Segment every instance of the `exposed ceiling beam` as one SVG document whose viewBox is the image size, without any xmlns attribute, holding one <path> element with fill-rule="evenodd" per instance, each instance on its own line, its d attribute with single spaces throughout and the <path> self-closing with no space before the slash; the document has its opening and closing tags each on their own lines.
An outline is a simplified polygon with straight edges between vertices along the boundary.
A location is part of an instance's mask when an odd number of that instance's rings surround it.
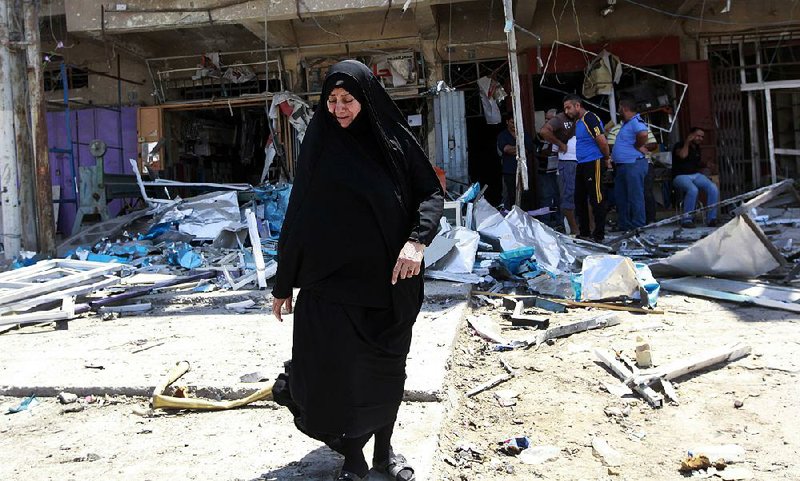
<svg viewBox="0 0 800 481">
<path fill-rule="evenodd" d="M 102 47 L 106 47 L 112 45 L 121 51 L 126 53 L 131 56 L 136 57 L 142 60 L 156 56 L 161 49 L 159 46 L 148 40 L 140 38 L 135 42 L 124 40 L 114 35 L 107 35 L 103 36 L 98 33 L 91 32 L 78 35 L 80 39 Z"/>
<path fill-rule="evenodd" d="M 263 21 L 267 13 L 270 21 L 293 20 L 312 16 L 319 17 L 338 15 L 347 15 L 387 10 L 390 0 L 256 0 L 219 7 L 186 7 L 185 2 L 156 0 L 140 0 L 136 6 L 128 5 L 125 11 L 108 10 L 105 4 L 96 0 L 72 0 L 66 3 L 67 31 L 75 32 L 104 31 L 114 33 L 140 32 L 147 30 L 195 27 L 212 24 L 240 24 L 246 21 Z M 414 4 L 428 5 L 470 2 L 475 0 L 416 0 Z M 399 0 L 392 0 L 391 9 L 400 10 L 406 2 Z"/>
</svg>

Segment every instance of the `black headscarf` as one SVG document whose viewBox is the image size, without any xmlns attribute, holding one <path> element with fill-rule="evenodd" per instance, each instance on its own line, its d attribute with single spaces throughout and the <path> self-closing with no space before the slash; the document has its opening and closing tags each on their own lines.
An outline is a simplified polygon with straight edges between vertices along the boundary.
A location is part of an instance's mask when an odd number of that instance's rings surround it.
<svg viewBox="0 0 800 481">
<path fill-rule="evenodd" d="M 310 287 L 319 290 L 334 289 L 337 297 L 344 302 L 374 298 L 385 299 L 390 287 L 391 270 L 402 246 L 408 239 L 429 244 L 437 232 L 443 206 L 443 192 L 433 169 L 401 113 L 379 81 L 365 64 L 348 59 L 332 66 L 324 82 L 319 105 L 307 129 L 297 162 L 295 180 L 279 244 L 278 272 L 273 293 L 276 298 L 289 297 L 292 287 Z M 326 100 L 335 87 L 345 88 L 361 105 L 361 111 L 349 128 L 342 128 L 327 108 Z M 335 289 L 348 283 L 352 281 L 347 289 Z"/>
</svg>

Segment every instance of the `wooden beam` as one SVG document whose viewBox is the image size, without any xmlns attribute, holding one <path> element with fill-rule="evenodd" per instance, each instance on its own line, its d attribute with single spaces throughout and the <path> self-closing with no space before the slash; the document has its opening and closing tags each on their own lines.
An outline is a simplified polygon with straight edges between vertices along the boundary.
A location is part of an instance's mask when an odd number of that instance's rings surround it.
<svg viewBox="0 0 800 481">
<path fill-rule="evenodd" d="M 538 334 L 534 343 L 538 345 L 552 339 L 569 336 L 573 334 L 594 329 L 603 328 L 620 324 L 620 319 L 615 313 L 606 313 L 581 321 L 561 326 L 550 328 L 543 332 Z"/>
<path fill-rule="evenodd" d="M 494 377 L 487 381 L 475 387 L 466 393 L 466 397 L 471 397 L 480 393 L 486 390 L 496 386 L 513 378 L 514 376 L 511 374 L 506 373 Z"/>
<path fill-rule="evenodd" d="M 257 221 L 254 212 L 246 208 L 245 215 L 247 221 L 250 238 L 252 246 L 252 250 L 254 261 L 256 266 L 257 282 L 259 288 L 266 288 L 266 269 L 259 232 L 258 233 Z"/>
<path fill-rule="evenodd" d="M 594 353 L 603 365 L 609 368 L 615 375 L 627 383 L 633 377 L 634 373 L 618 360 L 614 354 L 608 351 L 600 349 L 595 349 Z M 652 407 L 659 408 L 663 406 L 664 399 L 662 395 L 653 390 L 650 386 L 635 384 L 631 387 L 648 402 Z"/>
<path fill-rule="evenodd" d="M 105 288 L 113 286 L 120 283 L 121 277 L 113 276 L 105 279 L 99 282 L 94 283 L 61 290 L 8 305 L 0 306 L 0 314 L 4 314 L 12 312 L 23 312 L 38 306 L 59 301 L 66 297 L 79 296 L 98 291 Z"/>
<path fill-rule="evenodd" d="M 749 305 L 754 305 L 793 312 L 800 313 L 800 304 L 787 302 L 783 302 L 765 298 L 727 292 L 699 287 L 681 282 L 681 279 L 661 281 L 661 287 L 667 290 L 702 297 Z"/>
<path fill-rule="evenodd" d="M 777 198 L 784 194 L 790 194 L 795 202 L 800 202 L 800 195 L 794 187 L 794 183 L 791 181 L 784 181 L 775 185 L 775 188 L 771 189 L 744 203 L 738 207 L 733 212 L 735 215 L 748 213 L 749 215 L 751 209 L 756 208 Z"/>
<path fill-rule="evenodd" d="M 738 343 L 730 346 L 725 346 L 705 351 L 683 359 L 677 360 L 655 369 L 641 372 L 638 376 L 634 376 L 633 381 L 636 384 L 645 384 L 649 385 L 660 379 L 664 379 L 670 381 L 694 372 L 702 370 L 720 364 L 734 361 L 749 355 L 752 348 L 748 345 Z"/>
</svg>

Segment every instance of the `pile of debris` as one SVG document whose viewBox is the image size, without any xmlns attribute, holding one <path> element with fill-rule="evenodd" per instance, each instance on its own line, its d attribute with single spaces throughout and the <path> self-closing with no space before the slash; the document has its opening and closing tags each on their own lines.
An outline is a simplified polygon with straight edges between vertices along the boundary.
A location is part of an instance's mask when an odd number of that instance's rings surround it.
<svg viewBox="0 0 800 481">
<path fill-rule="evenodd" d="M 144 183 L 139 180 L 148 208 L 93 225 L 63 242 L 58 249 L 59 259 L 38 260 L 34 253 L 26 253 L 15 261 L 12 270 L 0 274 L 0 328 L 8 329 L 18 325 L 57 321 L 57 328 L 66 328 L 67 321 L 87 312 L 96 312 L 102 315 L 147 312 L 152 306 L 148 303 L 128 303 L 133 299 L 164 290 L 184 287 L 196 292 L 207 292 L 218 289 L 235 290 L 252 287 L 263 289 L 277 270 L 277 242 L 285 215 L 291 188 L 288 184 L 268 185 L 258 188 L 209 184 L 202 185 L 192 184 L 191 188 L 219 189 L 185 199 L 152 199 L 146 196 Z M 163 182 L 164 189 L 187 187 L 183 183 Z"/>
<path fill-rule="evenodd" d="M 501 309 L 505 329 L 523 333 L 511 339 L 498 332 L 496 323 L 486 315 L 467 320 L 476 334 L 490 342 L 493 351 L 528 349 L 591 329 L 601 329 L 621 323 L 615 310 L 644 314 L 664 314 L 656 308 L 661 289 L 692 295 L 800 313 L 800 289 L 797 284 L 800 267 L 800 247 L 793 241 L 800 238 L 800 197 L 789 180 L 724 201 L 715 207 L 730 207 L 729 220 L 718 228 L 687 229 L 678 227 L 681 215 L 623 234 L 605 245 L 579 240 L 558 232 L 517 207 L 504 215 L 483 200 L 478 185 L 472 186 L 462 197 L 446 206 L 449 211 L 438 236 L 426 253 L 427 277 L 475 284 L 473 303 Z M 604 383 L 608 391 L 622 396 L 636 394 L 656 409 L 679 400 L 671 381 L 696 371 L 734 361 L 750 354 L 750 346 L 739 344 L 719 347 L 655 368 L 646 359 L 650 351 L 645 341 L 641 342 L 634 359 L 624 353 L 594 350 L 598 362 L 619 378 L 619 383 Z M 468 398 L 507 382 L 518 373 L 501 358 L 502 373 L 464 392 Z M 577 321 L 564 321 L 563 313 L 576 308 L 601 309 Z M 708 206 L 695 212 L 699 214 L 716 206 Z"/>
<path fill-rule="evenodd" d="M 455 202 L 448 202 L 440 233 L 425 254 L 426 275 L 431 278 L 476 284 L 487 295 L 502 293 L 533 294 L 564 299 L 563 303 L 573 306 L 620 308 L 634 303 L 643 308 L 655 308 L 661 288 L 688 294 L 799 312 L 800 291 L 792 286 L 800 276 L 800 224 L 800 197 L 791 179 L 696 210 L 692 215 L 701 215 L 711 209 L 730 208 L 730 220 L 717 228 L 688 229 L 680 227 L 681 214 L 623 234 L 603 245 L 574 238 L 556 231 L 531 215 L 516 206 L 504 216 L 483 198 L 478 184 L 473 186 Z"/>
</svg>

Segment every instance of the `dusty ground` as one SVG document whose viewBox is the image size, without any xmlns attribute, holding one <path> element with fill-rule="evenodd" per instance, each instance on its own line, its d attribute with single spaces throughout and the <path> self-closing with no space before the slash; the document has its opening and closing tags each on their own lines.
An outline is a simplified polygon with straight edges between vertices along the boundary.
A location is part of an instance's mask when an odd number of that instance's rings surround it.
<svg viewBox="0 0 800 481">
<path fill-rule="evenodd" d="M 167 413 L 160 411 L 146 418 L 133 411 L 146 411 L 148 397 L 123 397 L 122 394 L 147 396 L 177 360 L 188 360 L 193 369 L 176 384 L 194 386 L 212 396 L 239 398 L 269 383 L 240 383 L 242 374 L 258 372 L 273 380 L 291 354 L 292 315 L 281 324 L 268 315 L 270 303 L 263 293 L 255 292 L 171 293 L 147 296 L 154 309 L 146 314 L 104 320 L 96 314 L 70 321 L 69 330 L 55 331 L 52 324 L 28 327 L 0 334 L 0 481 L 79 480 L 103 479 L 116 480 L 332 481 L 342 462 L 340 456 L 297 431 L 287 409 L 262 401 L 246 408 L 222 412 Z M 426 302 L 418 319 L 407 369 L 406 400 L 400 410 L 395 440 L 397 448 L 411 460 L 423 479 L 428 479 L 446 406 L 442 402 L 447 363 L 459 325 L 467 308 L 467 288 L 449 283 L 426 283 Z M 61 389 L 95 397 L 99 402 L 83 402 L 81 412 L 66 412 L 54 397 Z M 6 415 L 6 410 L 31 393 L 36 393 L 42 402 L 28 411 Z M 242 315 L 226 310 L 223 304 L 251 297 L 258 305 Z M 388 481 L 373 472 L 368 481 Z"/>
<path fill-rule="evenodd" d="M 800 406 L 796 381 L 800 371 L 798 318 L 790 313 L 662 294 L 659 307 L 667 311 L 665 315 L 621 315 L 621 325 L 575 335 L 535 349 L 499 353 L 462 325 L 450 362 L 446 402 L 403 403 L 396 443 L 428 473 L 427 456 L 435 457 L 432 474 L 420 476 L 419 481 L 503 480 L 684 480 L 677 468 L 685 451 L 699 444 L 737 444 L 746 449 L 746 461 L 739 465 L 752 471 L 756 480 L 800 480 L 800 467 L 797 463 L 800 438 L 794 418 Z M 231 412 L 170 414 L 142 417 L 132 411 L 147 404 L 145 399 L 116 397 L 87 405 L 83 412 L 65 413 L 54 398 L 46 398 L 30 412 L 0 416 L 0 480 L 177 479 L 330 481 L 341 461 L 337 455 L 296 432 L 286 411 L 266 402 Z M 649 337 L 657 365 L 718 345 L 745 342 L 754 348 L 750 356 L 715 370 L 709 370 L 677 380 L 680 403 L 655 410 L 636 397 L 620 398 L 603 390 L 600 382 L 615 383 L 615 377 L 595 362 L 591 349 L 603 346 L 632 354 L 637 334 Z M 534 445 L 556 445 L 559 458 L 532 466 L 496 452 L 497 442 L 514 435 L 528 435 Z M 503 372 L 499 361 L 501 357 L 518 370 L 517 378 L 468 400 L 463 395 L 469 388 Z M 612 474 L 592 453 L 591 440 L 600 435 L 625 458 Z M 57 343 L 48 348 L 37 343 L 24 358 L 60 370 Z M 448 463 L 458 459 L 456 447 L 471 443 L 482 457 L 457 468 Z M 243 316 L 213 335 L 226 346 L 242 335 L 236 327 L 249 317 Z M 426 341 L 421 350 L 433 349 L 443 342 L 435 322 L 423 329 L 418 333 Z M 492 396 L 496 390 L 512 390 L 520 393 L 516 407 L 501 408 Z M 550 318 L 553 325 L 594 315 L 592 311 L 577 309 Z M 271 330 L 253 338 L 278 339 L 288 325 L 267 324 Z M 503 326 L 499 310 L 485 307 L 468 312 L 471 317 L 487 313 Z M 6 349 L 22 349 L 23 331 L 16 337 L 5 336 Z M 503 330 L 512 340 L 531 337 L 531 331 Z M 170 320 L 196 327 L 200 319 L 189 315 Z M 142 318 L 121 318 L 130 328 L 147 325 Z M 20 398 L 0 398 L 0 410 L 18 404 Z M 136 354 L 157 358 L 166 345 Z M 73 330 L 83 340 L 91 329 L 89 325 Z M 116 342 L 106 326 L 104 344 Z M 236 372 L 252 369 L 244 359 Z M 607 416 L 607 407 L 627 413 Z M 437 357 L 419 369 L 439 364 Z M 96 343 L 86 346 L 87 352 L 101 347 Z M 736 400 L 744 402 L 740 409 L 733 407 Z M 128 334 L 137 340 L 141 331 Z M 38 345 L 38 357 L 31 352 Z"/>
<path fill-rule="evenodd" d="M 42 402 L 30 411 L 0 417 L 0 477 L 3 481 L 166 480 L 282 481 L 332 481 L 342 462 L 341 457 L 294 429 L 288 410 L 270 402 L 259 402 L 242 409 L 209 413 L 169 413 L 161 411 L 145 418 L 133 412 L 146 410 L 146 399 L 116 397 L 109 402 L 86 404 L 82 412 L 63 413 L 63 407 L 53 398 L 42 398 Z M 426 426 L 415 422 L 419 418 L 441 421 L 439 403 L 404 403 L 400 411 L 397 441 L 415 458 L 435 449 L 435 438 L 428 440 Z M 0 397 L 0 406 L 3 410 L 18 403 L 20 399 Z M 370 475 L 369 481 L 389 481 L 379 475 Z"/>
<path fill-rule="evenodd" d="M 680 460 L 693 445 L 738 444 L 746 450 L 746 462 L 735 465 L 751 470 L 756 480 L 800 480 L 800 467 L 797 463 L 800 440 L 796 419 L 800 404 L 797 374 L 800 370 L 800 359 L 796 354 L 800 340 L 800 319 L 790 313 L 662 294 L 659 307 L 668 311 L 663 315 L 623 315 L 621 325 L 575 335 L 535 349 L 499 353 L 488 349 L 488 344 L 464 326 L 456 346 L 450 375 L 451 405 L 440 440 L 440 451 L 432 480 L 552 479 L 557 480 L 677 480 L 685 478 L 678 471 Z M 612 348 L 633 355 L 636 335 L 649 336 L 656 365 L 715 346 L 743 342 L 752 345 L 752 355 L 718 369 L 705 371 L 676 380 L 681 403 L 656 410 L 636 397 L 620 398 L 601 389 L 601 381 L 612 382 L 616 379 L 594 360 L 593 347 Z M 533 445 L 555 445 L 561 450 L 557 459 L 537 465 L 525 465 L 517 458 L 497 453 L 497 442 L 515 435 L 528 435 Z M 502 372 L 501 357 L 520 371 L 518 377 L 468 400 L 464 395 L 468 389 Z M 621 465 L 611 470 L 592 454 L 592 437 L 601 436 L 624 457 Z M 457 447 L 472 444 L 483 458 L 458 467 Z M 503 389 L 520 393 L 516 407 L 500 407 L 492 392 Z M 592 315 L 586 310 L 551 316 L 551 324 Z M 503 326 L 498 309 L 484 307 L 474 310 L 472 315 L 489 314 Z M 503 330 L 504 335 L 515 340 L 527 337 L 524 331 Z M 626 406 L 631 407 L 629 415 L 606 415 L 606 408 L 619 408 L 627 413 Z M 733 404 L 738 400 L 744 403 L 738 410 Z"/>
</svg>

